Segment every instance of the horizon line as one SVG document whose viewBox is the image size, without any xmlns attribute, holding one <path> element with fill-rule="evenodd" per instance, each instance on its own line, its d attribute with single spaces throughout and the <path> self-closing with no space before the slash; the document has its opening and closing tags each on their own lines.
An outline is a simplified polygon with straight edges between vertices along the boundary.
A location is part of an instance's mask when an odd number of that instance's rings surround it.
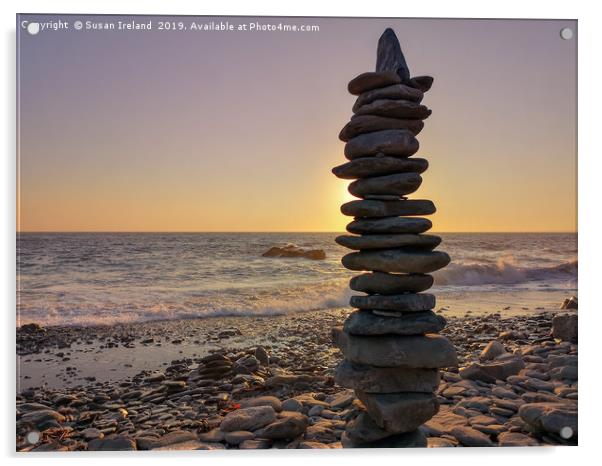
<svg viewBox="0 0 602 466">
<path fill-rule="evenodd" d="M 179 231 L 159 230 L 26 230 L 18 231 L 17 229 L 16 234 L 22 234 L 43 233 L 50 234 L 73 233 L 137 233 L 142 234 L 146 233 L 151 234 L 159 233 L 166 234 L 199 233 L 223 233 L 234 234 L 238 233 L 242 234 L 255 233 L 253 234 L 262 233 L 335 233 L 352 234 L 345 230 L 333 231 L 335 230 L 304 230 L 300 231 L 290 230 L 277 230 L 269 231 L 261 230 L 235 231 L 217 230 L 213 231 L 195 230 L 183 230 Z M 504 231 L 467 231 L 432 231 L 424 232 L 424 234 L 439 233 L 443 234 L 448 233 L 485 233 L 500 234 L 498 233 L 510 234 L 514 233 L 521 234 L 578 234 L 578 230 L 570 231 Z"/>
</svg>

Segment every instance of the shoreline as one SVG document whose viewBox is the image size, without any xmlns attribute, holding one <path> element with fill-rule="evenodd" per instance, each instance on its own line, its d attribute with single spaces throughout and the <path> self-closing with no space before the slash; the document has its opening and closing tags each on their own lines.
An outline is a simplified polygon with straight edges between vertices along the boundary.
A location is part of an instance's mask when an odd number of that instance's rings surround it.
<svg viewBox="0 0 602 466">
<path fill-rule="evenodd" d="M 21 385 L 17 391 L 17 450 L 95 449 L 101 445 L 117 448 L 127 438 L 126 444 L 135 448 L 184 448 L 188 449 L 243 448 L 226 440 L 219 427 L 224 416 L 258 397 L 268 397 L 273 405 L 295 406 L 308 420 L 308 427 L 297 443 L 298 448 L 338 448 L 347 421 L 357 415 L 358 402 L 349 391 L 336 385 L 334 378 L 335 366 L 343 357 L 331 343 L 330 328 L 341 325 L 351 308 L 263 317 L 222 317 L 97 327 L 51 327 L 37 337 L 31 332 L 25 344 L 21 330 L 17 340 L 30 354 L 19 356 Z M 534 432 L 517 413 L 521 404 L 534 403 L 577 404 L 577 379 L 558 379 L 549 364 L 558 355 L 568 360 L 570 365 L 577 354 L 577 345 L 554 340 L 550 335 L 552 317 L 564 310 L 525 313 L 520 316 L 504 316 L 499 313 L 462 317 L 446 316 L 448 325 L 444 332 L 457 347 L 460 370 L 476 363 L 483 348 L 493 340 L 499 341 L 508 352 L 520 356 L 524 365 L 506 380 L 484 381 L 460 376 L 456 367 L 443 371 L 438 396 L 441 406 L 438 414 L 423 427 L 432 446 L 457 446 L 472 442 L 461 436 L 469 434 L 494 445 L 505 445 L 511 437 L 527 445 L 574 444 L 577 438 L 565 440 L 552 432 Z M 30 445 L 25 437 L 32 426 L 23 421 L 33 414 L 25 412 L 32 406 L 42 406 L 47 413 L 41 425 L 43 434 L 39 442 Z M 253 438 L 248 448 L 283 448 L 283 443 Z M 219 369 L 209 369 L 215 357 L 227 360 Z M 154 440 L 149 443 L 143 439 L 150 435 Z M 341 397 L 350 402 L 338 404 Z M 487 437 L 485 441 L 474 430 Z"/>
</svg>

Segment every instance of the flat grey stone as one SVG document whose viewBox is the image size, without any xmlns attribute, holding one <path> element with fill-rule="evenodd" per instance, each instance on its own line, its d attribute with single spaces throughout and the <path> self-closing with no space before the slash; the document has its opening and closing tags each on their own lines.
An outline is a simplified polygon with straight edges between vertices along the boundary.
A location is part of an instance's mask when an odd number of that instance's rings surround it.
<svg viewBox="0 0 602 466">
<path fill-rule="evenodd" d="M 373 200 L 354 200 L 344 204 L 341 207 L 341 212 L 345 215 L 357 217 L 366 217 L 370 218 L 377 217 L 402 216 L 427 215 L 435 213 L 436 209 L 432 201 L 428 200 L 419 200 L 409 199 L 407 200 L 381 201 Z M 356 159 L 359 160 L 369 160 L 367 159 Z"/>
<path fill-rule="evenodd" d="M 435 306 L 435 296 L 427 293 L 407 293 L 409 294 L 386 295 L 351 296 L 350 300 L 350 305 L 358 309 L 375 310 L 395 311 L 404 312 L 418 312 L 432 310 Z"/>
<path fill-rule="evenodd" d="M 305 430 L 308 424 L 308 417 L 303 414 L 296 412 L 290 412 L 285 416 L 274 421 L 263 428 L 255 432 L 255 437 L 260 438 L 269 439 L 273 440 L 278 439 L 292 439 L 302 434 Z"/>
<path fill-rule="evenodd" d="M 409 252 L 397 249 L 390 249 L 386 250 L 362 251 L 346 254 L 342 259 L 342 264 L 347 268 L 351 270 L 358 270 L 375 271 L 395 273 L 408 273 L 427 274 L 443 268 L 450 262 L 450 258 L 445 252 L 437 251 L 415 251 Z"/>
<path fill-rule="evenodd" d="M 389 86 L 365 92 L 359 95 L 354 104 L 352 110 L 355 113 L 359 107 L 377 100 L 382 100 L 386 99 L 391 100 L 405 100 L 420 103 L 424 97 L 424 93 L 418 89 L 404 84 L 395 84 Z"/>
<path fill-rule="evenodd" d="M 358 108 L 356 112 L 357 115 L 373 115 L 391 118 L 408 119 L 413 119 L 422 120 L 427 118 L 431 115 L 432 111 L 425 106 L 414 102 L 403 100 L 397 100 L 379 99 L 367 104 L 365 104 Z"/>
<path fill-rule="evenodd" d="M 350 288 L 354 290 L 371 294 L 379 294 L 383 295 L 396 294 L 407 292 L 420 292 L 429 289 L 433 283 L 433 279 L 432 275 L 416 274 L 402 275 L 379 272 L 372 272 L 353 277 L 350 282 Z"/>
<path fill-rule="evenodd" d="M 370 365 L 378 367 L 399 367 L 431 369 L 456 366 L 457 358 L 454 346 L 447 338 L 436 334 L 429 334 L 422 336 L 403 336 L 391 335 L 369 336 L 355 336 L 343 331 L 341 327 L 334 327 L 332 331 L 334 344 L 342 351 L 346 359 L 353 363 Z"/>
<path fill-rule="evenodd" d="M 400 77 L 402 82 L 408 82 L 410 78 L 410 72 L 398 40 L 394 32 L 391 28 L 387 28 L 378 40 L 377 50 L 376 71 L 393 71 Z"/>
<path fill-rule="evenodd" d="M 254 407 L 242 408 L 231 412 L 226 415 L 222 421 L 220 428 L 223 432 L 242 431 L 253 431 L 272 423 L 276 418 L 276 413 L 272 407 L 273 406 L 258 406 Z"/>
<path fill-rule="evenodd" d="M 417 76 L 410 79 L 408 85 L 412 87 L 425 93 L 429 91 L 433 84 L 434 78 L 430 76 Z"/>
<path fill-rule="evenodd" d="M 526 366 L 520 355 L 508 354 L 507 357 L 500 358 L 486 363 L 474 363 L 460 370 L 460 376 L 464 379 L 479 380 L 492 383 L 498 380 L 505 380 L 512 375 L 516 375 Z"/>
<path fill-rule="evenodd" d="M 348 248 L 356 250 L 373 249 L 379 249 L 406 248 L 426 250 L 432 250 L 440 244 L 441 238 L 434 235 L 423 234 L 419 235 L 415 234 L 380 234 L 378 235 L 364 235 L 360 236 L 352 235 L 342 235 L 335 238 L 335 240 L 338 244 Z"/>
<path fill-rule="evenodd" d="M 348 436 L 346 432 L 343 433 L 341 437 L 341 443 L 344 448 L 427 448 L 427 439 L 423 432 L 419 430 L 414 430 L 416 431 L 393 435 L 374 442 L 362 443 L 353 442 Z"/>
<path fill-rule="evenodd" d="M 387 334 L 408 335 L 419 335 L 427 333 L 436 333 L 442 330 L 446 326 L 446 321 L 443 317 L 438 315 L 431 311 L 405 313 L 397 317 L 392 317 L 380 316 L 368 311 L 355 311 L 350 314 L 344 323 L 344 331 L 350 334 L 357 335 L 383 335 Z"/>
<path fill-rule="evenodd" d="M 354 95 L 359 95 L 367 91 L 395 84 L 401 83 L 401 79 L 395 72 L 387 71 L 383 71 L 381 72 L 365 72 L 352 79 L 348 84 L 348 92 Z"/>
<path fill-rule="evenodd" d="M 336 167 L 331 170 L 338 177 L 344 179 L 348 179 L 367 178 L 377 176 L 388 175 L 398 173 L 406 173 L 410 172 L 417 173 L 423 173 L 428 167 L 428 163 L 425 159 L 417 158 L 413 158 L 402 159 L 384 156 L 377 156 L 373 157 L 359 158 Z"/>
<path fill-rule="evenodd" d="M 422 182 L 422 177 L 417 173 L 401 173 L 368 178 L 359 179 L 349 184 L 348 189 L 349 193 L 358 197 L 364 197 L 368 195 L 388 195 L 403 196 L 412 193 L 418 189 Z"/>
<path fill-rule="evenodd" d="M 409 130 L 384 130 L 360 135 L 348 141 L 345 146 L 344 153 L 347 159 L 352 160 L 357 158 L 371 156 L 380 153 L 402 158 L 409 157 L 417 152 L 419 148 L 419 142 Z"/>
<path fill-rule="evenodd" d="M 359 135 L 383 130 L 398 129 L 405 129 L 416 135 L 420 133 L 424 126 L 423 121 L 415 119 L 407 119 L 391 118 L 372 115 L 354 115 L 348 123 L 343 128 L 339 134 L 339 139 L 345 142 Z"/>
<path fill-rule="evenodd" d="M 412 431 L 416 429 L 422 424 L 430 419 L 438 412 L 439 404 L 435 395 L 431 393 L 416 393 L 410 392 L 383 394 L 368 393 L 358 390 L 356 393 L 358 397 L 364 404 L 368 413 L 377 426 L 392 433 L 402 433 Z"/>
<path fill-rule="evenodd" d="M 477 430 L 467 426 L 456 426 L 451 429 L 451 434 L 463 445 L 467 447 L 490 447 L 494 445 L 489 436 Z"/>
<path fill-rule="evenodd" d="M 578 433 L 578 413 L 577 404 L 568 403 L 552 403 L 544 402 L 542 403 L 529 403 L 522 405 L 519 409 L 519 416 L 526 422 L 535 429 L 540 431 L 553 433 L 559 436 L 563 429 L 568 427 L 572 433 L 571 437 L 576 437 Z M 569 433 L 566 429 L 564 433 Z"/>
<path fill-rule="evenodd" d="M 383 393 L 416 392 L 432 393 L 436 391 L 440 382 L 440 378 L 438 369 L 406 368 L 385 368 L 351 363 L 344 359 L 337 367 L 335 379 L 340 386 L 359 390 L 369 393 Z"/>
<path fill-rule="evenodd" d="M 412 233 L 415 234 L 424 232 L 432 227 L 432 222 L 426 218 L 412 217 L 386 217 L 388 218 L 370 219 L 362 218 L 352 221 L 347 225 L 347 229 L 350 233 L 363 234 Z"/>
</svg>

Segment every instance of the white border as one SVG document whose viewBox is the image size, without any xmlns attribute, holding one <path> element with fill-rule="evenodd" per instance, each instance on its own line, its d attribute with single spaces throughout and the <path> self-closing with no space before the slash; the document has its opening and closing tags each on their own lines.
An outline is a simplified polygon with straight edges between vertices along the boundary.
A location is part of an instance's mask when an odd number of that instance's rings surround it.
<svg viewBox="0 0 602 466">
<path fill-rule="evenodd" d="M 602 26 L 595 1 L 522 1 L 508 0 L 494 2 L 454 0 L 404 2 L 399 0 L 388 2 L 374 0 L 359 3 L 307 0 L 295 3 L 276 1 L 170 1 L 147 0 L 143 2 L 120 0 L 88 1 L 6 1 L 0 3 L 3 45 L 2 91 L 5 107 L 2 113 L 2 140 L 6 146 L 2 160 L 1 204 L 3 225 L 0 242 L 2 265 L 0 269 L 4 342 L 2 346 L 6 370 L 1 386 L 3 417 L 7 429 L 2 429 L 2 451 L 11 465 L 16 459 L 54 464 L 72 461 L 104 465 L 115 457 L 120 462 L 158 464 L 166 460 L 198 464 L 212 459 L 233 464 L 273 464 L 286 462 L 288 466 L 315 461 L 332 463 L 361 464 L 372 461 L 437 463 L 489 465 L 530 462 L 543 462 L 547 464 L 587 464 L 595 454 L 599 435 L 598 417 L 601 385 L 596 383 L 600 369 L 600 348 L 596 346 L 599 340 L 602 299 L 596 300 L 595 289 L 600 286 L 596 278 L 601 275 L 599 250 L 601 201 L 600 126 L 601 101 L 600 96 L 600 31 Z M 14 454 L 14 368 L 15 202 L 15 17 L 16 12 L 27 13 L 200 14 L 211 15 L 334 16 L 520 18 L 558 18 L 579 20 L 579 243 L 580 258 L 579 297 L 581 310 L 580 399 L 580 446 L 575 448 L 517 449 L 463 449 L 430 451 L 357 451 L 331 452 L 308 451 L 244 452 L 234 455 L 206 452 L 176 455 L 143 454 L 139 455 L 115 454 L 84 456 L 76 454 L 23 456 Z M 561 184 L 564 180 L 550 180 Z"/>
</svg>

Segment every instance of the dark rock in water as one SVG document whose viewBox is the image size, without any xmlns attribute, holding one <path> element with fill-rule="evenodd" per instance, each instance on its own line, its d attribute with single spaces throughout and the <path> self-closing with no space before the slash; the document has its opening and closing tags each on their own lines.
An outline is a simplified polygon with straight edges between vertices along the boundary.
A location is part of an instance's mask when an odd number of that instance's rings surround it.
<svg viewBox="0 0 602 466">
<path fill-rule="evenodd" d="M 416 136 L 423 129 L 424 124 L 421 120 L 413 119 L 407 119 L 391 118 L 372 115 L 354 115 L 349 122 L 343 128 L 339 134 L 339 139 L 345 142 L 359 135 L 383 130 L 400 129 L 404 129 L 409 131 Z"/>
<path fill-rule="evenodd" d="M 45 332 L 45 329 L 40 325 L 36 323 L 31 323 L 23 325 L 19 328 L 19 331 L 27 333 L 30 333 Z"/>
<path fill-rule="evenodd" d="M 326 255 L 324 251 L 320 249 L 314 250 L 303 249 L 298 247 L 294 245 L 289 245 L 282 247 L 273 247 L 269 249 L 269 250 L 262 254 L 263 257 L 281 257 L 286 258 L 295 257 L 306 258 L 314 260 L 321 260 L 326 258 Z"/>
<path fill-rule="evenodd" d="M 569 298 L 564 300 L 560 308 L 561 309 L 573 309 L 577 310 L 578 308 L 578 301 L 577 297 L 573 296 Z"/>
<path fill-rule="evenodd" d="M 405 313 L 397 317 L 389 317 L 377 315 L 368 311 L 354 311 L 348 317 L 344 323 L 344 331 L 350 334 L 357 335 L 383 335 L 387 334 L 408 335 L 419 335 L 427 333 L 435 333 L 440 331 L 445 327 L 446 321 L 443 317 L 438 315 L 431 311 Z"/>
<path fill-rule="evenodd" d="M 432 250 L 441 242 L 441 238 L 435 235 L 401 234 L 380 234 L 378 235 L 366 235 L 362 236 L 348 235 L 342 235 L 335 238 L 337 243 L 345 247 L 356 250 L 373 249 L 409 248 L 411 249 Z M 412 290 L 403 290 L 407 292 Z"/>
<path fill-rule="evenodd" d="M 362 251 L 350 253 L 342 257 L 342 262 L 345 267 L 351 270 L 361 270 L 400 273 L 408 273 L 427 274 L 445 267 L 450 261 L 450 257 L 446 253 L 439 251 L 415 251 L 409 252 L 397 249 L 389 249 L 385 250 Z"/>
<path fill-rule="evenodd" d="M 409 199 L 407 200 L 381 201 L 373 200 L 356 200 L 346 203 L 341 206 L 341 212 L 345 215 L 357 217 L 379 217 L 402 216 L 427 215 L 435 213 L 436 209 L 432 201 L 428 200 L 419 200 Z M 356 159 L 359 160 L 369 160 L 367 159 Z"/>
<path fill-rule="evenodd" d="M 410 79 L 408 84 L 414 88 L 419 90 L 425 92 L 429 91 L 432 86 L 434 79 L 430 76 L 418 76 Z"/>
<path fill-rule="evenodd" d="M 433 285 L 433 278 L 431 275 L 415 274 L 403 275 L 391 274 L 380 272 L 374 272 L 356 276 L 351 279 L 350 284 L 350 288 L 357 291 L 373 294 L 379 294 L 383 295 L 396 294 L 406 292 L 418 292 L 427 290 Z"/>
<path fill-rule="evenodd" d="M 398 173 L 423 173 L 428 167 L 428 163 L 425 159 L 415 158 L 402 159 L 398 158 L 383 156 L 377 156 L 373 157 L 359 158 L 336 167 L 331 170 L 338 177 L 344 179 L 371 178 L 369 177 L 388 175 Z"/>
<path fill-rule="evenodd" d="M 348 141 L 345 146 L 344 153 L 347 159 L 352 160 L 357 158 L 375 155 L 380 153 L 397 157 L 404 158 L 411 156 L 419 150 L 419 142 L 409 130 L 384 130 L 360 135 Z"/>
<path fill-rule="evenodd" d="M 419 188 L 422 182 L 421 176 L 417 173 L 401 173 L 396 174 L 360 179 L 351 183 L 348 187 L 349 194 L 359 197 L 364 197 L 368 195 L 393 195 L 401 197 L 414 192 Z"/>
<path fill-rule="evenodd" d="M 338 327 L 332 329 L 334 344 L 341 349 L 346 359 L 353 363 L 370 365 L 378 367 L 399 367 L 431 369 L 456 366 L 457 358 L 454 346 L 448 339 L 440 335 L 432 334 L 421 336 L 404 336 L 390 335 L 368 336 L 356 336 L 348 334 Z"/>
<path fill-rule="evenodd" d="M 372 90 L 361 94 L 356 100 L 353 106 L 352 111 L 355 113 L 359 107 L 377 100 L 381 100 L 385 99 L 392 100 L 404 100 L 419 103 L 421 102 L 424 96 L 423 92 L 413 87 L 402 84 L 396 84 L 386 87 Z"/>
<path fill-rule="evenodd" d="M 578 431 L 578 415 L 577 404 L 563 403 L 529 403 L 522 405 L 519 409 L 519 416 L 531 426 L 537 430 L 558 435 L 566 439 L 576 438 Z"/>
<path fill-rule="evenodd" d="M 392 433 L 402 433 L 412 431 L 431 418 L 438 412 L 439 404 L 435 395 L 431 393 L 414 393 L 410 392 L 400 393 L 380 394 L 368 393 L 358 390 L 356 393 L 358 397 L 364 404 L 370 416 L 378 426 Z"/>
<path fill-rule="evenodd" d="M 376 100 L 368 104 L 365 104 L 358 108 L 356 112 L 357 115 L 372 115 L 393 118 L 422 120 L 428 118 L 432 112 L 426 106 L 413 102 L 402 100 L 388 100 L 383 99 L 379 100 Z"/>
<path fill-rule="evenodd" d="M 568 341 L 574 343 L 578 343 L 578 318 L 577 314 L 560 314 L 553 317 L 552 322 L 552 333 L 553 337 L 564 341 Z"/>
<path fill-rule="evenodd" d="M 375 89 L 401 83 L 401 78 L 394 72 L 384 71 L 382 72 L 366 72 L 359 75 L 350 81 L 348 85 L 348 91 L 354 95 L 359 95 L 365 92 Z"/>
<path fill-rule="evenodd" d="M 411 432 L 393 435 L 374 442 L 362 443 L 353 442 L 348 436 L 346 432 L 341 435 L 341 443 L 344 448 L 427 448 L 427 438 L 421 430 L 416 430 Z"/>
<path fill-rule="evenodd" d="M 351 306 L 359 309 L 374 310 L 396 311 L 403 312 L 418 312 L 432 310 L 435 306 L 435 296 L 427 293 L 406 293 L 408 294 L 387 295 L 351 296 L 350 303 Z"/>
<path fill-rule="evenodd" d="M 418 392 L 431 393 L 435 391 L 439 385 L 440 379 L 439 373 L 437 369 L 388 368 L 377 367 L 359 364 L 354 364 L 344 360 L 338 365 L 335 378 L 337 383 L 343 387 L 357 389 L 369 393 L 387 393 L 410 392 Z"/>
<path fill-rule="evenodd" d="M 389 217 L 377 219 L 366 219 L 362 218 L 350 222 L 347 226 L 347 232 L 359 234 L 377 234 L 400 233 L 408 233 L 412 234 L 423 233 L 432 227 L 432 222 L 426 218 L 410 217 Z"/>
<path fill-rule="evenodd" d="M 394 71 L 400 78 L 402 83 L 408 82 L 410 78 L 410 72 L 395 32 L 391 28 L 387 28 L 383 33 L 379 39 L 377 49 L 376 71 Z"/>
<path fill-rule="evenodd" d="M 127 451 L 136 450 L 136 442 L 132 438 L 127 435 L 112 435 L 107 437 L 95 439 L 88 443 L 88 451 Z"/>
</svg>

